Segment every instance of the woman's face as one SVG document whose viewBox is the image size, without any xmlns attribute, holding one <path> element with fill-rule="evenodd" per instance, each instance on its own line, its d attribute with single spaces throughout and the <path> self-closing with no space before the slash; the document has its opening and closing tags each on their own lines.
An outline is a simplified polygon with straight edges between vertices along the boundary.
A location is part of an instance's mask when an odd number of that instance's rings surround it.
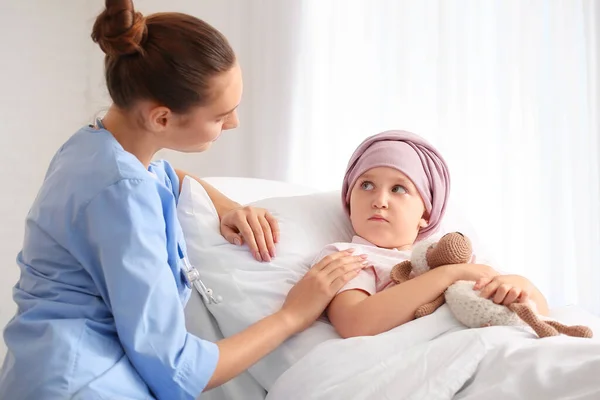
<svg viewBox="0 0 600 400">
<path fill-rule="evenodd" d="M 237 108 L 241 100 L 243 88 L 242 75 L 240 66 L 236 63 L 230 70 L 213 78 L 209 92 L 211 99 L 206 105 L 195 107 L 188 113 L 184 115 L 174 115 L 171 127 L 165 136 L 169 142 L 163 147 L 182 152 L 199 152 L 207 150 L 217 138 L 221 135 L 222 131 L 236 128 L 239 124 L 237 113 Z"/>
</svg>

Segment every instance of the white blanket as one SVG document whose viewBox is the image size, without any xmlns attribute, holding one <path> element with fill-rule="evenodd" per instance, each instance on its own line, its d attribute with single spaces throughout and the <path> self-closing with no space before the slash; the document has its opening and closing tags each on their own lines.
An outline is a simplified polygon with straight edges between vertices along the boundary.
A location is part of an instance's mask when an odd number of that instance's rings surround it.
<svg viewBox="0 0 600 400">
<path fill-rule="evenodd" d="M 445 305 L 432 315 L 409 323 L 377 336 L 330 340 L 319 345 L 283 374 L 277 381 L 267 396 L 267 400 L 406 399 L 465 399 L 600 399 L 600 340 L 572 338 L 563 336 L 539 339 L 528 328 L 506 327 L 493 327 L 478 329 L 468 329 L 459 324 Z M 580 323 L 586 323 L 594 329 L 596 336 L 600 335 L 600 319 L 590 316 L 585 320 L 574 318 Z"/>
</svg>

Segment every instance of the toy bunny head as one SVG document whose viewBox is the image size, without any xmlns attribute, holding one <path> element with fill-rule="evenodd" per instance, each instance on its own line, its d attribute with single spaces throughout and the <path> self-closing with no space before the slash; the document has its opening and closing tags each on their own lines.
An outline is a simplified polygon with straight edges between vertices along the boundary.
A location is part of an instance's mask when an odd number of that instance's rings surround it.
<svg viewBox="0 0 600 400">
<path fill-rule="evenodd" d="M 472 245 L 470 239 L 459 232 L 453 232 L 445 235 L 437 241 L 432 239 L 421 241 L 414 245 L 412 252 L 411 261 L 413 274 L 416 276 L 424 273 L 431 269 L 444 265 L 466 263 L 470 261 L 472 257 Z"/>
</svg>

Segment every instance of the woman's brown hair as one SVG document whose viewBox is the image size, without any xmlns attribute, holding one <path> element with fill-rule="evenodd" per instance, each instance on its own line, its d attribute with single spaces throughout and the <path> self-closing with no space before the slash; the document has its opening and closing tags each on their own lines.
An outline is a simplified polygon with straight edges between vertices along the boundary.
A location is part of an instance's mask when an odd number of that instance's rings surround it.
<svg viewBox="0 0 600 400">
<path fill-rule="evenodd" d="M 211 78 L 232 68 L 235 62 L 235 54 L 225 37 L 217 30 L 202 20 L 186 14 L 176 13 L 158 13 L 146 17 L 135 11 L 132 0 L 105 0 L 106 9 L 97 17 L 93 27 L 92 38 L 105 53 L 105 73 L 108 90 L 113 101 L 119 108 L 128 109 L 138 100 L 153 100 L 177 113 L 183 114 L 192 107 L 206 104 L 211 99 L 210 86 Z"/>
</svg>

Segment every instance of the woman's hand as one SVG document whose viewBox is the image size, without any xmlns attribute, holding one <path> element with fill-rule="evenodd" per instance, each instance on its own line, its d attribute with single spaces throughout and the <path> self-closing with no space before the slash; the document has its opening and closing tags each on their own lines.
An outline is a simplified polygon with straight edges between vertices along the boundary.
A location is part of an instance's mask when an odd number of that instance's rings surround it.
<svg viewBox="0 0 600 400">
<path fill-rule="evenodd" d="M 306 274 L 289 292 L 281 310 L 287 317 L 288 322 L 296 332 L 302 331 L 312 324 L 324 311 L 338 291 L 349 281 L 358 275 L 361 270 L 367 266 L 366 255 L 352 256 L 352 249 L 328 255 L 310 269 Z"/>
<path fill-rule="evenodd" d="M 516 275 L 499 275 L 492 278 L 482 278 L 477 281 L 474 287 L 474 290 L 481 290 L 480 295 L 481 297 L 489 299 L 491 298 L 494 303 L 507 306 L 515 302 L 523 303 L 528 301 L 532 285 L 530 283 L 526 278 Z"/>
<path fill-rule="evenodd" d="M 276 219 L 264 209 L 241 205 L 230 199 L 206 182 L 182 170 L 175 169 L 180 183 L 179 191 L 181 191 L 185 177 L 188 176 L 195 180 L 202 185 L 213 203 L 220 219 L 220 227 L 221 233 L 230 243 L 240 245 L 247 243 L 256 261 L 270 261 L 275 255 L 275 244 L 279 239 L 279 227 Z"/>
<path fill-rule="evenodd" d="M 247 243 L 254 257 L 258 261 L 265 261 L 270 262 L 271 258 L 275 257 L 275 245 L 279 240 L 279 236 L 280 232 L 277 220 L 265 209 L 246 206 L 241 206 L 225 212 L 221 219 L 220 225 L 221 229 L 221 233 L 230 243 L 242 246 L 243 242 Z"/>
</svg>

